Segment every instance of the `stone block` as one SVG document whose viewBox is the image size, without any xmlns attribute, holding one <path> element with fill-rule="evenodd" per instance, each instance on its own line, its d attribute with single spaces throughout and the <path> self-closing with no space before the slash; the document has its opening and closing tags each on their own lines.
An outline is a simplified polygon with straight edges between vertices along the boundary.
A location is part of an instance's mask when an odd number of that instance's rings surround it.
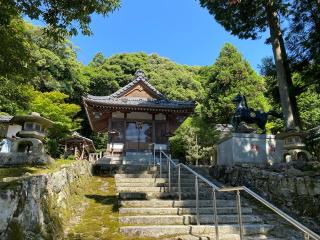
<svg viewBox="0 0 320 240">
<path fill-rule="evenodd" d="M 219 141 L 218 146 L 218 165 L 224 165 L 231 166 L 237 164 L 264 165 L 280 162 L 282 158 L 283 140 L 276 140 L 274 135 L 258 134 L 232 133 L 232 135 Z"/>
</svg>

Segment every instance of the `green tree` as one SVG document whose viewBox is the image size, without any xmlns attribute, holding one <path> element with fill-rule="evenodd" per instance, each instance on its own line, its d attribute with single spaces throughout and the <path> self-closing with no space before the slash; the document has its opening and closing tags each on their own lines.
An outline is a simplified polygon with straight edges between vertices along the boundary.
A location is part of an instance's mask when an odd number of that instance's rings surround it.
<svg viewBox="0 0 320 240">
<path fill-rule="evenodd" d="M 71 35 L 76 35 L 78 32 L 77 28 L 80 28 L 82 33 L 90 36 L 91 32 L 89 25 L 91 21 L 91 15 L 94 13 L 101 14 L 104 16 L 118 8 L 120 4 L 120 0 L 104 0 L 100 1 L 96 0 L 76 1 L 61 0 L 57 1 L 51 0 L 21 0 L 17 1 L 11 0 L 1 1 L 0 14 L 0 26 L 10 24 L 11 17 L 19 15 L 28 17 L 32 20 L 43 20 L 47 25 L 47 33 L 53 36 L 63 36 L 67 33 Z"/>
<path fill-rule="evenodd" d="M 0 24 L 0 37 L 1 41 L 0 56 L 0 76 L 1 76 L 17 81 L 22 82 L 24 78 L 31 76 L 32 72 L 32 66 L 30 69 L 31 61 L 31 56 L 30 35 L 28 35 L 26 25 L 22 19 L 16 18 L 12 18 L 8 24 L 4 26 Z"/>
<path fill-rule="evenodd" d="M 76 118 L 77 113 L 82 109 L 77 104 L 66 103 L 67 98 L 68 100 L 68 95 L 57 91 L 47 92 L 41 93 L 43 92 L 35 91 L 33 93 L 34 97 L 30 103 L 30 107 L 29 110 L 40 113 L 43 116 L 55 122 L 54 126 L 49 129 L 49 133 L 45 142 L 46 144 L 47 150 L 52 157 L 59 157 L 62 153 L 61 145 L 58 143 L 64 138 L 72 131 L 76 130 L 80 128 L 81 119 Z"/>
<path fill-rule="evenodd" d="M 77 61 L 77 57 L 75 49 L 69 40 L 65 38 L 58 42 L 44 34 L 44 29 L 42 28 L 29 25 L 28 32 L 31 37 L 32 51 L 31 56 L 32 66 L 34 69 L 34 76 L 31 80 L 31 82 L 36 89 L 43 92 L 52 91 L 59 91 L 65 93 L 70 96 L 70 100 L 78 104 L 81 102 L 81 96 L 88 91 L 89 87 L 88 79 L 83 76 L 83 65 Z"/>
<path fill-rule="evenodd" d="M 30 103 L 30 107 L 29 110 L 40 113 L 43 116 L 51 120 L 64 126 L 69 130 L 77 130 L 80 126 L 80 119 L 75 119 L 76 114 L 81 110 L 79 105 L 74 104 L 70 103 L 66 103 L 67 98 L 68 100 L 68 95 L 60 92 L 55 91 L 49 92 L 44 92 L 44 93 L 37 91 L 33 92 L 34 97 Z"/>
<path fill-rule="evenodd" d="M 223 124 L 230 123 L 235 107 L 232 101 L 233 97 L 240 92 L 246 96 L 249 106 L 256 109 L 269 110 L 270 106 L 263 94 L 266 90 L 266 86 L 263 78 L 256 73 L 232 44 L 225 44 L 211 70 L 211 75 L 206 84 L 206 95 L 203 102 L 203 106 L 202 110 L 205 117 L 212 123 L 221 123 Z"/>
<path fill-rule="evenodd" d="M 292 2 L 292 6 L 290 9 L 290 16 L 292 16 L 289 20 L 289 31 L 286 32 L 286 45 L 288 46 L 290 62 L 293 69 L 295 71 L 301 72 L 305 82 L 308 84 L 313 83 L 320 78 L 320 27 L 319 29 L 320 21 L 320 2 L 315 0 L 296 0 Z"/>
<path fill-rule="evenodd" d="M 5 77 L 0 76 L 0 112 L 5 112 L 9 114 L 13 115 L 19 112 L 23 112 L 28 110 L 30 101 L 32 98 L 33 91 L 31 87 L 27 85 L 19 83 L 17 83 Z"/>
<path fill-rule="evenodd" d="M 285 16 L 288 10 L 288 2 L 284 0 L 282 1 L 266 0 L 258 0 L 253 2 L 248 0 L 213 1 L 209 0 L 200 0 L 201 6 L 207 8 L 210 14 L 214 15 L 215 19 L 228 31 L 240 38 L 247 39 L 255 39 L 259 37 L 259 33 L 264 32 L 269 28 L 270 34 L 270 42 L 272 46 L 277 72 L 277 77 L 282 108 L 284 116 L 285 124 L 287 130 L 299 128 L 300 124 L 299 112 L 298 111 L 291 77 L 287 57 L 279 16 Z"/>
<path fill-rule="evenodd" d="M 199 67 L 191 67 L 177 64 L 165 58 L 163 58 L 155 54 L 149 55 L 144 53 L 118 54 L 104 60 L 102 54 L 98 53 L 93 59 L 93 61 L 86 67 L 85 74 L 89 79 L 90 85 L 90 93 L 100 95 L 108 95 L 127 84 L 133 79 L 136 70 L 140 69 L 144 70 L 150 81 L 157 89 L 168 97 L 173 99 L 184 100 L 195 100 L 203 93 L 203 89 L 200 76 L 198 75 Z"/>
</svg>

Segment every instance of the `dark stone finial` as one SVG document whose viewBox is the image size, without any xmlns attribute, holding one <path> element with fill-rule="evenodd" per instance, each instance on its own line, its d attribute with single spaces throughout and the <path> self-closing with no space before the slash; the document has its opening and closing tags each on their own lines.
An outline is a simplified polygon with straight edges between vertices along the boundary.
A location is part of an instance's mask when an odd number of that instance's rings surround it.
<svg viewBox="0 0 320 240">
<path fill-rule="evenodd" d="M 138 78 L 142 78 L 147 79 L 145 74 L 143 70 L 139 69 L 135 72 L 135 77 Z"/>
</svg>

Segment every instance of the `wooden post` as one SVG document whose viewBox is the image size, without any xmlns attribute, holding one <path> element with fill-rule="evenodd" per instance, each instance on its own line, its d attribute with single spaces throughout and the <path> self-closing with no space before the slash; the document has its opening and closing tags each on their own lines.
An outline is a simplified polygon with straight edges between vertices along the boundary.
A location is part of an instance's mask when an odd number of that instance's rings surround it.
<svg viewBox="0 0 320 240">
<path fill-rule="evenodd" d="M 126 143 L 126 129 L 127 125 L 126 127 L 127 123 L 127 114 L 125 111 L 124 115 L 123 128 L 123 145 L 124 143 L 123 148 L 123 153 L 121 154 L 125 155 L 126 149 L 127 148 Z"/>
</svg>

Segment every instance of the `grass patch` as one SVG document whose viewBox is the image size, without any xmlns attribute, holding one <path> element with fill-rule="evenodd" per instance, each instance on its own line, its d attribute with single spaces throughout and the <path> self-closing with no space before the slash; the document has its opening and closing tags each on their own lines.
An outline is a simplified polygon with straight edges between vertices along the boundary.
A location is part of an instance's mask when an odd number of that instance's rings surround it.
<svg viewBox="0 0 320 240">
<path fill-rule="evenodd" d="M 78 221 L 75 221 L 74 224 L 67 224 L 66 228 L 68 229 L 65 239 L 68 240 L 109 240 L 113 239 L 122 240 L 150 240 L 155 238 L 131 238 L 125 235 L 119 233 L 118 209 L 119 209 L 117 196 L 115 190 L 115 185 L 114 178 L 110 177 L 107 178 L 103 177 L 94 176 L 89 181 L 88 185 L 85 186 L 83 190 L 76 195 L 71 197 L 72 202 L 69 206 L 69 210 L 71 210 L 68 215 L 71 222 L 78 217 Z"/>
<path fill-rule="evenodd" d="M 72 160 L 56 159 L 52 164 L 46 165 L 42 165 L 26 166 L 26 165 L 11 167 L 6 167 L 0 168 L 0 182 L 1 180 L 2 182 L 3 178 L 11 177 L 20 177 L 28 173 L 32 175 L 43 174 L 53 172 L 58 170 L 62 167 L 73 163 L 76 162 Z"/>
</svg>

